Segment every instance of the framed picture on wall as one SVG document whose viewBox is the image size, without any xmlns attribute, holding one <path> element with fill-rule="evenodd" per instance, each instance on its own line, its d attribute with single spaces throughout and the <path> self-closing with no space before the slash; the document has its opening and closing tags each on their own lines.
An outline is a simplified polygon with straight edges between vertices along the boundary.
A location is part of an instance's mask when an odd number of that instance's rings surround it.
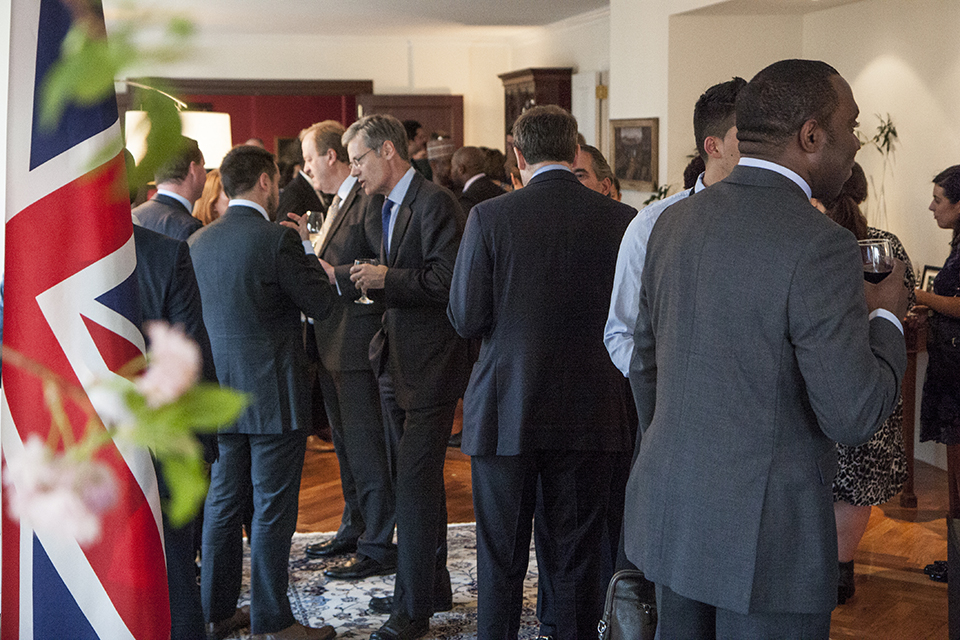
<svg viewBox="0 0 960 640">
<path fill-rule="evenodd" d="M 940 271 L 941 267 L 925 265 L 922 274 L 921 284 L 920 285 L 923 290 L 929 292 L 933 293 L 933 282 L 937 275 Z"/>
<path fill-rule="evenodd" d="M 623 189 L 648 192 L 655 190 L 658 182 L 658 138 L 659 118 L 644 118 L 642 119 L 618 119 L 610 120 L 611 134 L 611 166 Z"/>
</svg>

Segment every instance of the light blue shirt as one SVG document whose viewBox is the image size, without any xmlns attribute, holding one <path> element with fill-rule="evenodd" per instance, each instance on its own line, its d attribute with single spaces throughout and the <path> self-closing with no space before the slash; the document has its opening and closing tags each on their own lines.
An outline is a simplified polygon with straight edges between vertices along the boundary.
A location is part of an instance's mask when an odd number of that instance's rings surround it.
<svg viewBox="0 0 960 640">
<path fill-rule="evenodd" d="M 175 199 L 181 203 L 186 208 L 188 212 L 192 215 L 193 207 L 193 203 L 188 200 L 184 197 L 178 194 L 168 190 L 160 188 L 158 188 L 156 193 L 159 195 L 164 195 Z"/>
<path fill-rule="evenodd" d="M 256 210 L 269 222 L 270 220 L 266 211 L 262 206 L 255 202 L 244 199 L 231 199 L 228 204 L 228 207 L 237 206 L 243 206 L 252 208 Z M 315 255 L 313 247 L 309 240 L 303 240 L 302 243 L 305 253 L 309 255 Z"/>
<path fill-rule="evenodd" d="M 387 234 L 384 240 L 385 253 L 389 256 L 391 241 L 396 222 L 396 214 L 399 206 L 403 201 L 409 188 L 413 178 L 416 172 L 412 165 L 394 187 L 386 198 L 391 202 L 390 217 Z"/>
<path fill-rule="evenodd" d="M 559 164 L 549 164 L 543 166 L 535 171 L 531 177 L 531 180 L 538 175 L 547 171 L 556 170 L 563 170 L 568 172 L 573 173 L 572 169 L 567 166 Z"/>
</svg>

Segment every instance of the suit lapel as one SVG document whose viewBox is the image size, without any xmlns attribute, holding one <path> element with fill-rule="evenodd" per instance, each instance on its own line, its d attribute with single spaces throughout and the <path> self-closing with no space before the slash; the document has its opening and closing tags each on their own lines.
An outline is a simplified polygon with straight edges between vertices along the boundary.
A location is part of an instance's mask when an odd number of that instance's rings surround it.
<svg viewBox="0 0 960 640">
<path fill-rule="evenodd" d="M 346 216 L 346 213 L 356 198 L 357 193 L 360 187 L 359 183 L 356 181 L 345 199 L 340 203 L 336 217 L 332 223 L 331 227 L 319 249 L 318 253 L 322 255 L 325 249 L 338 230 Z"/>
<path fill-rule="evenodd" d="M 415 173 L 403 201 L 398 208 L 396 214 L 396 219 L 390 241 L 390 254 L 387 261 L 388 266 L 393 264 L 396 259 L 398 250 L 411 219 L 412 215 L 412 206 L 421 185 L 424 179 L 419 173 Z"/>
</svg>

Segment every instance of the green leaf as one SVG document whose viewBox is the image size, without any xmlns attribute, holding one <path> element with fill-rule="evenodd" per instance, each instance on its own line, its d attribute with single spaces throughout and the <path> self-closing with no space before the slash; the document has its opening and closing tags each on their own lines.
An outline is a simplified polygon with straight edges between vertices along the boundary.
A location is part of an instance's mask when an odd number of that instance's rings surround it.
<svg viewBox="0 0 960 640">
<path fill-rule="evenodd" d="M 164 479 L 170 492 L 170 497 L 163 506 L 165 512 L 174 527 L 182 526 L 192 519 L 202 504 L 206 494 L 208 483 L 204 465 L 200 457 L 194 458 L 166 457 L 161 460 L 161 467 Z"/>
</svg>

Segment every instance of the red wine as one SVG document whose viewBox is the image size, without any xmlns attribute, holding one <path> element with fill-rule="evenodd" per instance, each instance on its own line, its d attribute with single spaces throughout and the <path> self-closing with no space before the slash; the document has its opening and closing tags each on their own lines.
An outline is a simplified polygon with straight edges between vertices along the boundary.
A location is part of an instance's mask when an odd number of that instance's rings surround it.
<svg viewBox="0 0 960 640">
<path fill-rule="evenodd" d="M 871 264 L 869 265 L 864 265 L 864 278 L 869 282 L 876 284 L 880 282 L 888 276 L 892 271 L 892 265 L 883 264 L 877 265 Z M 887 269 L 881 272 L 879 269 Z"/>
</svg>

